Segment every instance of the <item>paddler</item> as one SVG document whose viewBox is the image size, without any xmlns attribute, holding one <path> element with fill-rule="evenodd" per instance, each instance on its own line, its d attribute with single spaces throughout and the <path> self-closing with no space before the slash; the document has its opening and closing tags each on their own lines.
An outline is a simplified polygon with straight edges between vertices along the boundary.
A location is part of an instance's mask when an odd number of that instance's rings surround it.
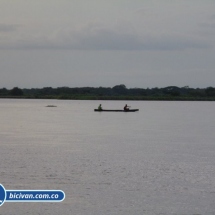
<svg viewBox="0 0 215 215">
<path fill-rule="evenodd" d="M 129 109 L 129 107 L 131 107 L 126 104 L 124 107 L 124 111 L 130 110 Z"/>
<path fill-rule="evenodd" d="M 99 109 L 101 112 L 102 108 L 102 106 L 101 103 L 98 107 L 98 111 Z"/>
</svg>

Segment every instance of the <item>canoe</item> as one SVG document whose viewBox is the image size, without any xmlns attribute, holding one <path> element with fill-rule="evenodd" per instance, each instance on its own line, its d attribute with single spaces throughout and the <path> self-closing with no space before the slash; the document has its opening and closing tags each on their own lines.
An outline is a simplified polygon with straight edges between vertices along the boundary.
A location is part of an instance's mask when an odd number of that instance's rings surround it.
<svg viewBox="0 0 215 215">
<path fill-rule="evenodd" d="M 139 111 L 139 109 L 135 109 L 123 110 L 110 110 L 104 109 L 100 110 L 98 109 L 94 109 L 94 111 L 101 112 L 134 112 Z"/>
</svg>

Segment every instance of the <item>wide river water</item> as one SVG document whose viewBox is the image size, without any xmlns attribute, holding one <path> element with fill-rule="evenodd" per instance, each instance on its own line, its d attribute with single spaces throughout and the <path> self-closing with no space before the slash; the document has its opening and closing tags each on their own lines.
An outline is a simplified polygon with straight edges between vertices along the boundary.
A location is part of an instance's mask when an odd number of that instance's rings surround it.
<svg viewBox="0 0 215 215">
<path fill-rule="evenodd" d="M 215 102 L 135 101 L 74 101 L 52 100 L 20 100 L 0 99 L 0 183 L 8 190 L 38 189 L 63 190 L 66 195 L 65 201 L 58 203 L 5 203 L 0 209 L 0 215 L 91 215 L 215 215 Z M 140 108 L 139 112 L 130 113 L 118 112 L 96 112 L 92 111 L 101 103 L 105 109 L 121 109 L 126 103 L 134 108 Z M 52 104 L 58 107 L 45 107 Z"/>
</svg>

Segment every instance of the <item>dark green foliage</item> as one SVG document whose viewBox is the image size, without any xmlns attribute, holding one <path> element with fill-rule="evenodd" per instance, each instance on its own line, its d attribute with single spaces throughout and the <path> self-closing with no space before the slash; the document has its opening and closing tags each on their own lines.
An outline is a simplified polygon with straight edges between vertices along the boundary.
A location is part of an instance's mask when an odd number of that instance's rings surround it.
<svg viewBox="0 0 215 215">
<path fill-rule="evenodd" d="M 13 96 L 22 96 L 23 95 L 23 91 L 19 88 L 18 87 L 14 87 L 12 90 L 11 89 L 9 94 Z"/>
<path fill-rule="evenodd" d="M 2 88 L 1 90 L 0 88 L 0 95 L 3 96 L 10 94 L 9 93 L 9 92 L 6 88 Z"/>
<path fill-rule="evenodd" d="M 208 87 L 205 91 L 208 97 L 209 96 L 215 96 L 215 88 L 211 87 Z"/>
<path fill-rule="evenodd" d="M 122 85 L 117 85 L 112 88 L 112 89 L 114 93 L 114 94 L 119 95 L 126 95 L 128 91 L 125 85 L 121 84 Z"/>
<path fill-rule="evenodd" d="M 113 87 L 100 87 L 96 88 L 92 87 L 81 87 L 77 88 L 61 87 L 57 88 L 47 87 L 39 89 L 34 88 L 30 89 L 21 89 L 15 86 L 12 90 L 8 90 L 5 88 L 0 89 L 0 97 L 4 98 L 6 97 L 11 98 L 15 97 L 28 98 L 33 98 L 56 99 L 70 99 L 93 100 L 202 100 L 202 101 L 206 100 L 215 101 L 215 88 L 211 87 L 204 89 L 198 89 L 190 88 L 187 86 L 180 88 L 176 86 L 170 86 L 163 88 L 153 88 L 149 89 L 137 88 L 132 88 L 128 89 L 124 84 L 120 84 Z"/>
</svg>

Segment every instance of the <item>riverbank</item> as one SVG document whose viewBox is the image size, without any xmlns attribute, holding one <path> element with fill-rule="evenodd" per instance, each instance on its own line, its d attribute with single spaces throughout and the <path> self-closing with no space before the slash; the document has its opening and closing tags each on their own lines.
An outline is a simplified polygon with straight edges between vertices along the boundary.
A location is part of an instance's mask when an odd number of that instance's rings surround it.
<svg viewBox="0 0 215 215">
<path fill-rule="evenodd" d="M 40 96 L 34 96 L 29 95 L 25 96 L 0 96 L 0 99 L 47 99 L 66 100 L 123 100 L 142 101 L 215 101 L 215 97 L 202 97 L 182 96 L 105 96 L 85 95 L 62 95 L 56 96 L 52 95 Z"/>
<path fill-rule="evenodd" d="M 204 89 L 196 88 L 196 89 L 187 87 L 189 86 L 181 87 L 171 86 L 163 88 L 145 88 L 132 88 L 128 89 L 125 85 L 117 85 L 111 88 L 109 87 L 80 87 L 76 88 L 62 87 L 57 88 L 47 87 L 39 89 L 35 88 L 27 89 L 22 89 L 15 87 L 10 90 L 4 88 L 0 90 L 0 98 L 6 98 L 39 99 L 50 99 L 73 100 L 144 100 L 167 101 L 215 101 L 215 88 L 211 87 L 203 88 Z"/>
</svg>

